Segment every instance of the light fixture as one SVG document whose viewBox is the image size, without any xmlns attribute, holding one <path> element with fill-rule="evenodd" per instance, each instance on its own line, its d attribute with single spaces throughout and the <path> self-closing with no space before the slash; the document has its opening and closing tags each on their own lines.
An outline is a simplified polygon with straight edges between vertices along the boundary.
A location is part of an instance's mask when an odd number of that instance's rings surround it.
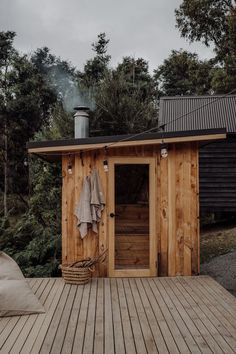
<svg viewBox="0 0 236 354">
<path fill-rule="evenodd" d="M 28 161 L 26 157 L 23 162 L 24 166 L 27 167 L 28 165 Z"/>
<path fill-rule="evenodd" d="M 108 167 L 108 162 L 109 161 L 105 160 L 103 162 L 104 171 L 107 172 L 108 172 L 109 168 Z"/>
<path fill-rule="evenodd" d="M 161 144 L 161 151 L 160 149 L 161 158 L 167 158 L 168 156 L 168 144 L 163 144 L 165 143 Z"/>
<path fill-rule="evenodd" d="M 69 174 L 71 175 L 72 173 L 72 163 L 71 165 L 69 162 L 68 167 L 67 169 Z"/>
<path fill-rule="evenodd" d="M 72 168 L 72 162 L 71 155 L 69 155 L 69 159 L 67 168 L 68 174 L 72 175 L 71 174 L 73 173 Z"/>
</svg>

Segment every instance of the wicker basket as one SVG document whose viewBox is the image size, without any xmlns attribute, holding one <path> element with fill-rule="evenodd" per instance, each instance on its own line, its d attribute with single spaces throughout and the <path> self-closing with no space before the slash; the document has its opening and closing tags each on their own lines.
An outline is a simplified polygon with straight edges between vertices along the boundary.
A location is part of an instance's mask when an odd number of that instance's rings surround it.
<svg viewBox="0 0 236 354">
<path fill-rule="evenodd" d="M 92 273 L 95 271 L 95 265 L 99 263 L 100 262 L 104 262 L 106 258 L 107 250 L 106 250 L 97 256 L 93 258 L 86 258 L 88 259 L 79 260 L 71 264 L 67 264 L 61 265 L 59 267 L 62 271 L 62 275 L 66 283 L 71 284 L 84 284 L 88 283 L 91 278 Z"/>
<path fill-rule="evenodd" d="M 91 278 L 92 272 L 94 272 L 94 267 L 77 267 L 62 265 L 60 267 L 62 271 L 62 275 L 64 279 L 65 283 L 71 284 L 75 284 L 80 285 L 88 283 Z"/>
</svg>

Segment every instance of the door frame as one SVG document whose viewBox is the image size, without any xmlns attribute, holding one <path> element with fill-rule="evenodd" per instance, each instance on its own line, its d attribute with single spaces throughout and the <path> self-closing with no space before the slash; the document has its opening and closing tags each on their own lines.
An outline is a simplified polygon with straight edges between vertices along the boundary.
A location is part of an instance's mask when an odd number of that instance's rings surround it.
<svg viewBox="0 0 236 354">
<path fill-rule="evenodd" d="M 110 157 L 108 162 L 109 166 L 108 179 L 108 215 L 107 213 L 108 221 L 108 277 L 140 277 L 157 276 L 157 244 L 156 221 L 156 157 Z M 115 270 L 115 217 L 110 217 L 110 213 L 115 213 L 115 164 L 149 164 L 149 269 L 123 269 Z"/>
</svg>

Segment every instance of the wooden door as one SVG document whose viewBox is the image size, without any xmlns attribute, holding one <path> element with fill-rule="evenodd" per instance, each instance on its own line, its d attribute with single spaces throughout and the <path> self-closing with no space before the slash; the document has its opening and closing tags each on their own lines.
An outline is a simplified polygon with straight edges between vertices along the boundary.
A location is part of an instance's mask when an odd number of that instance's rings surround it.
<svg viewBox="0 0 236 354">
<path fill-rule="evenodd" d="M 129 277 L 156 276 L 157 272 L 157 255 L 156 216 L 155 163 L 155 158 L 133 157 L 113 157 L 109 159 L 109 203 L 108 207 L 109 229 L 108 237 L 109 243 L 109 276 L 114 277 Z"/>
</svg>

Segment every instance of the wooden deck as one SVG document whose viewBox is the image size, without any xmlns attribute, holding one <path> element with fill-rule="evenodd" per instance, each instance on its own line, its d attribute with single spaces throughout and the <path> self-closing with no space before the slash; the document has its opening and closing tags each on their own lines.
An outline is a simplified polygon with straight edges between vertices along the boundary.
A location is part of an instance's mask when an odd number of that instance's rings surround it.
<svg viewBox="0 0 236 354">
<path fill-rule="evenodd" d="M 46 353 L 86 353 L 128 354 L 135 353 L 236 353 L 236 299 L 210 277 L 202 276 L 198 277 L 162 278 L 110 279 L 94 278 L 91 283 L 84 286 L 65 285 L 62 279 L 31 279 L 30 284 L 45 306 L 46 314 L 4 318 L 0 318 L 0 353 Z"/>
</svg>

